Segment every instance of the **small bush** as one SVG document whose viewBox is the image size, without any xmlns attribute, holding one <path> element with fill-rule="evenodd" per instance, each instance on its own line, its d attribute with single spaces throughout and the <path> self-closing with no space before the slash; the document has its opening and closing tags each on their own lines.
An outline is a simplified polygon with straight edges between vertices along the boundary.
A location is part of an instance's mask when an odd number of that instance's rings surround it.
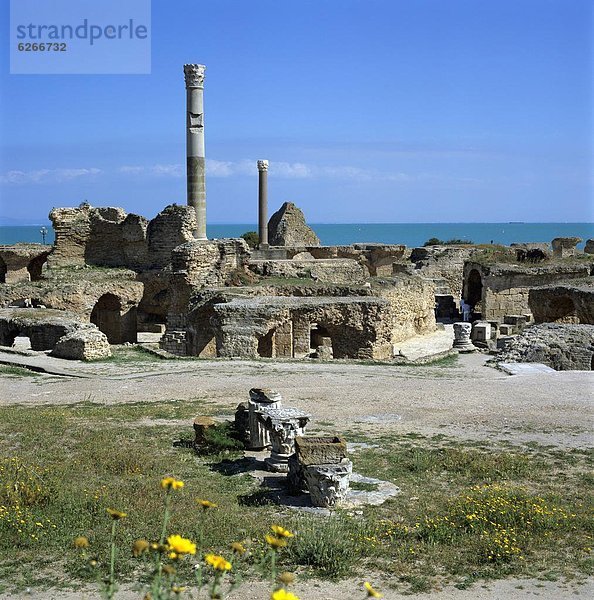
<svg viewBox="0 0 594 600">
<path fill-rule="evenodd" d="M 453 238 L 449 240 L 442 240 L 438 238 L 432 237 L 424 243 L 424 247 L 435 245 L 473 245 L 474 243 L 473 241 L 456 238 Z"/>
<path fill-rule="evenodd" d="M 255 231 L 248 231 L 241 235 L 240 237 L 245 240 L 250 248 L 256 248 L 259 243 L 259 234 Z"/>
</svg>

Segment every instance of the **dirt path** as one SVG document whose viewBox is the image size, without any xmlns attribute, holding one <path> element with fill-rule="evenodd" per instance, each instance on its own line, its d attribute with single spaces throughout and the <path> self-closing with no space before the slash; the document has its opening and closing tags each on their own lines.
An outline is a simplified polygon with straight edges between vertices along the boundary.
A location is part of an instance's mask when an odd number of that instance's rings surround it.
<svg viewBox="0 0 594 600">
<path fill-rule="evenodd" d="M 594 372 L 539 373 L 510 376 L 484 366 L 485 356 L 461 354 L 457 364 L 449 367 L 424 366 L 410 367 L 338 363 L 312 363 L 230 360 L 224 361 L 162 361 L 127 364 L 108 363 L 78 366 L 89 378 L 79 379 L 41 375 L 37 377 L 3 377 L 0 389 L 0 404 L 69 404 L 87 400 L 108 404 L 112 403 L 185 399 L 206 399 L 228 414 L 243 399 L 251 387 L 271 387 L 280 391 L 286 404 L 310 411 L 316 420 L 331 424 L 340 431 L 358 428 L 372 435 L 374 431 L 418 432 L 427 435 L 439 433 L 463 439 L 495 439 L 518 443 L 535 442 L 565 447 L 592 446 L 592 425 L 594 390 Z"/>
</svg>

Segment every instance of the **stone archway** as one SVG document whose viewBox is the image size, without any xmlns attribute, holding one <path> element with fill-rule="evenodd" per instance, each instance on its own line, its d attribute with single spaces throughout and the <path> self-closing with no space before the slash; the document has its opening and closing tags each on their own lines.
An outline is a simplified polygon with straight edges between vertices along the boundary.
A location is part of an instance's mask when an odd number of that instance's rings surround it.
<svg viewBox="0 0 594 600">
<path fill-rule="evenodd" d="M 333 358 L 333 345 L 332 338 L 328 329 L 324 326 L 317 323 L 312 323 L 310 330 L 310 348 L 311 352 L 315 352 L 321 358 Z"/>
<path fill-rule="evenodd" d="M 7 266 L 4 260 L 0 256 L 0 283 L 6 283 L 6 280 Z"/>
<path fill-rule="evenodd" d="M 47 262 L 48 254 L 44 253 L 32 259 L 27 266 L 27 270 L 30 276 L 30 281 L 38 281 L 42 279 L 43 266 Z"/>
<path fill-rule="evenodd" d="M 561 297 L 551 299 L 549 306 L 549 319 L 551 322 L 575 324 L 579 324 L 579 320 L 574 302 L 569 296 L 559 296 Z"/>
<path fill-rule="evenodd" d="M 468 275 L 466 289 L 466 302 L 472 307 L 480 305 L 482 298 L 482 294 L 483 286 L 480 273 L 477 269 L 472 269 Z"/>
<path fill-rule="evenodd" d="M 96 303 L 92 311 L 90 319 L 91 323 L 95 324 L 107 337 L 110 344 L 119 344 L 124 342 L 122 334 L 122 307 L 119 298 L 113 294 L 108 293 L 101 296 Z"/>
</svg>

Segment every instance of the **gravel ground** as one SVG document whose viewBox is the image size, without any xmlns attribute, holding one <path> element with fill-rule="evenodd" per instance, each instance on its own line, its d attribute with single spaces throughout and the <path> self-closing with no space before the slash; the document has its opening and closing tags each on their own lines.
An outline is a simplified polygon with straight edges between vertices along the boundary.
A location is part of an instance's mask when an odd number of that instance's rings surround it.
<svg viewBox="0 0 594 600">
<path fill-rule="evenodd" d="M 440 433 L 462 440 L 505 440 L 516 445 L 532 441 L 561 447 L 591 447 L 594 387 L 594 372 L 533 373 L 511 376 L 484 366 L 485 357 L 479 354 L 461 355 L 455 365 L 446 367 L 430 366 L 409 367 L 341 363 L 312 363 L 232 360 L 226 361 L 170 361 L 123 363 L 76 364 L 76 369 L 87 374 L 87 378 L 70 378 L 42 375 L 35 377 L 0 377 L 0 405 L 16 404 L 35 405 L 50 403 L 68 404 L 87 400 L 106 404 L 128 402 L 205 398 L 214 403 L 215 408 L 227 413 L 248 396 L 250 387 L 273 387 L 282 393 L 285 404 L 312 412 L 315 420 L 333 424 L 335 431 L 358 429 L 370 435 L 379 431 L 414 432 L 429 435 Z M 465 591 L 454 589 L 409 597 L 437 600 L 485 600 L 538 598 L 548 600 L 594 596 L 594 580 L 583 584 L 514 580 L 506 580 L 477 586 Z M 304 600 L 364 599 L 360 581 L 345 581 L 338 583 L 308 581 L 300 583 L 294 590 Z M 96 598 L 91 592 L 49 591 L 3 597 L 50 599 Z M 251 582 L 230 597 L 236 599 L 266 598 L 267 586 Z M 122 590 L 121 599 L 139 598 L 137 593 Z M 384 589 L 384 598 L 396 598 L 395 593 Z"/>
</svg>

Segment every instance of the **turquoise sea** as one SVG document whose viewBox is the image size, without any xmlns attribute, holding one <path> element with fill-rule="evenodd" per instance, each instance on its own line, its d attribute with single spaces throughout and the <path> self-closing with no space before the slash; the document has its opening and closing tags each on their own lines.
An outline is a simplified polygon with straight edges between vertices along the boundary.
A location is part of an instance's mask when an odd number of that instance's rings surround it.
<svg viewBox="0 0 594 600">
<path fill-rule="evenodd" d="M 340 245 L 371 242 L 394 244 L 402 244 L 412 247 L 420 246 L 431 237 L 447 240 L 454 238 L 467 240 L 477 243 L 498 243 L 507 245 L 516 242 L 549 242 L 556 237 L 579 237 L 583 239 L 594 238 L 594 223 L 366 223 L 360 224 L 311 224 L 324 245 Z M 40 225 L 26 226 L 0 226 L 0 244 L 13 244 L 19 242 L 32 242 L 41 243 Z M 256 224 L 213 224 L 207 227 L 207 233 L 210 238 L 236 237 L 247 231 L 257 230 Z M 46 239 L 47 243 L 54 243 L 54 234 L 50 224 L 44 224 L 48 231 Z"/>
</svg>

